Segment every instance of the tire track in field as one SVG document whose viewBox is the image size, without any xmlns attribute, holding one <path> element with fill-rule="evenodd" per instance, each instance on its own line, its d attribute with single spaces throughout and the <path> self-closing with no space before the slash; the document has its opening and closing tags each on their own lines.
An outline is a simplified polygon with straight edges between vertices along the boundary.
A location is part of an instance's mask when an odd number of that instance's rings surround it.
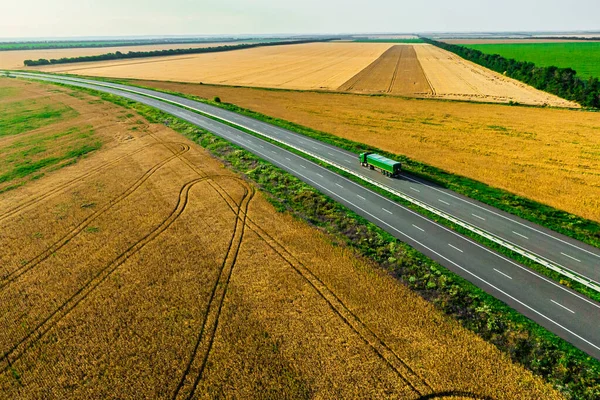
<svg viewBox="0 0 600 400">
<path fill-rule="evenodd" d="M 64 246 L 72 239 L 76 236 L 92 222 L 107 212 L 113 207 L 131 195 L 157 171 L 169 162 L 190 150 L 190 148 L 187 144 L 179 143 L 170 143 L 179 145 L 179 150 L 171 156 L 157 164 L 145 173 L 131 186 L 119 196 L 111 200 L 101 208 L 86 218 L 77 226 L 41 253 L 13 271 L 4 276 L 0 277 L 0 290 L 2 290 L 21 276 L 38 265 Z"/>
<path fill-rule="evenodd" d="M 402 47 L 398 55 L 393 73 L 388 87 L 386 91 L 386 93 L 391 93 L 393 89 L 394 88 L 398 73 L 399 68 L 402 58 L 404 54 L 404 47 Z"/>
<path fill-rule="evenodd" d="M 172 399 L 182 398 L 191 399 L 202 377 L 214 340 L 227 290 L 243 239 L 245 231 L 249 204 L 255 193 L 254 187 L 244 184 L 245 192 L 241 202 L 237 207 L 236 217 L 232 236 L 227 251 L 220 269 L 218 278 L 214 283 L 209 300 L 206 314 L 205 314 L 199 334 L 196 340 L 194 348 L 185 370 L 173 394 Z M 219 194 L 225 200 L 223 195 Z"/>
<path fill-rule="evenodd" d="M 116 164 L 124 159 L 132 156 L 146 149 L 147 147 L 156 145 L 156 143 L 152 143 L 143 146 L 127 154 L 123 155 L 92 169 L 89 171 L 73 179 L 58 185 L 57 186 L 41 195 L 28 200 L 0 215 L 0 222 L 13 216 L 23 210 L 48 198 L 60 192 L 71 185 L 79 182 L 95 174 Z"/>
<path fill-rule="evenodd" d="M 215 176 L 197 178 L 192 180 L 187 183 L 180 189 L 178 201 L 175 207 L 159 226 L 150 232 L 122 253 L 109 264 L 97 273 L 82 287 L 54 311 L 39 323 L 24 337 L 0 355 L 0 371 L 6 371 L 16 361 L 21 358 L 25 351 L 31 347 L 38 341 L 61 320 L 84 300 L 91 293 L 101 284 L 120 266 L 156 238 L 167 229 L 176 221 L 186 208 L 189 200 L 189 192 L 193 186 L 208 179 L 222 178 L 230 179 L 230 176 L 222 175 L 213 175 Z"/>
</svg>

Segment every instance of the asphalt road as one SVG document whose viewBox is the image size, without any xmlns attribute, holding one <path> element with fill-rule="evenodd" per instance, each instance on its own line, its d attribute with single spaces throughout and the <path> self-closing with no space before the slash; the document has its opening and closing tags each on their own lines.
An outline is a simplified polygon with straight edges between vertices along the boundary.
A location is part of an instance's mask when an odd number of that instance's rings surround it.
<svg viewBox="0 0 600 400">
<path fill-rule="evenodd" d="M 122 90 L 143 90 L 132 87 L 116 87 L 99 86 L 98 82 L 58 78 L 54 76 L 43 77 L 36 74 L 35 78 L 89 88 L 118 95 L 160 109 L 209 131 L 251 152 L 290 173 L 461 276 L 594 357 L 600 360 L 600 305 L 508 259 L 469 239 L 422 216 L 417 213 L 327 169 L 266 141 L 191 111 L 160 100 Z M 429 193 L 428 201 L 442 203 L 453 213 L 466 217 L 472 213 L 475 219 L 493 225 L 495 221 L 503 226 L 510 224 L 507 228 L 524 236 L 529 244 L 540 250 L 544 247 L 532 233 L 539 235 L 553 246 L 565 246 L 565 253 L 576 258 L 574 251 L 578 249 L 591 258 L 585 258 L 579 254 L 580 260 L 595 261 L 596 253 L 582 245 L 526 222 L 520 222 L 516 218 L 411 177 L 401 180 L 394 180 L 360 167 L 356 155 L 340 149 L 258 121 L 200 103 L 152 91 L 147 92 L 152 95 L 183 104 L 213 114 L 266 135 L 285 135 L 277 138 L 293 141 L 294 146 L 309 149 L 312 154 L 326 155 L 337 163 L 356 169 L 371 179 L 378 179 L 386 185 L 412 192 L 416 195 Z"/>
<path fill-rule="evenodd" d="M 199 102 L 151 90 L 104 82 L 68 77 L 69 80 L 127 90 L 133 90 L 146 95 L 153 96 L 183 105 L 228 121 L 276 140 L 346 168 L 354 173 L 368 178 L 468 224 L 520 249 L 535 257 L 535 261 L 547 263 L 578 275 L 587 281 L 595 283 L 600 289 L 600 249 L 588 245 L 482 203 L 476 201 L 408 174 L 403 174 L 403 179 L 393 179 L 363 168 L 356 162 L 357 155 L 339 148 L 251 118 Z"/>
</svg>

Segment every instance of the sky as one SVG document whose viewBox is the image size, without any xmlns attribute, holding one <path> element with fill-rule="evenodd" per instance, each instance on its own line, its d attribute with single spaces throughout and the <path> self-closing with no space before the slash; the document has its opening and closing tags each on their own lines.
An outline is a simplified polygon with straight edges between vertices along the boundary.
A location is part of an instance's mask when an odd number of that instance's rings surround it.
<svg viewBox="0 0 600 400">
<path fill-rule="evenodd" d="M 430 0 L 426 1 L 412 0 L 298 0 L 294 1 L 274 0 L 31 0 L 24 3 L 8 0 L 0 9 L 0 38 L 96 36 L 174 35 L 272 34 L 349 33 L 487 32 L 500 31 L 545 31 L 600 30 L 600 0 L 594 0 Z"/>
</svg>

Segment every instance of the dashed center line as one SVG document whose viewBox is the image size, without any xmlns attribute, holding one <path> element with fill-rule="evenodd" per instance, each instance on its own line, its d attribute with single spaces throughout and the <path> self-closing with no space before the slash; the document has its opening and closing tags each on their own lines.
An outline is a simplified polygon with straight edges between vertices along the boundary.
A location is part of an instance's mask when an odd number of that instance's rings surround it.
<svg viewBox="0 0 600 400">
<path fill-rule="evenodd" d="M 475 214 L 472 214 L 473 216 L 484 221 L 486 220 L 486 219 L 482 217 Z"/>
<path fill-rule="evenodd" d="M 286 158 L 285 156 L 286 160 L 291 161 L 291 159 L 287 157 Z"/>
<path fill-rule="evenodd" d="M 421 191 L 415 188 L 411 187 L 409 188 L 412 190 L 418 192 L 419 192 Z"/>
<path fill-rule="evenodd" d="M 300 165 L 301 167 L 306 169 L 307 167 L 303 165 Z"/>
<path fill-rule="evenodd" d="M 412 225 L 413 227 L 423 232 L 424 232 L 424 229 L 421 228 L 413 224 Z"/>
<path fill-rule="evenodd" d="M 513 278 L 505 273 L 495 268 L 493 268 L 496 272 L 512 280 Z"/>
<path fill-rule="evenodd" d="M 438 201 L 444 204 L 449 205 L 451 204 L 443 200 L 439 199 L 438 200 Z"/>
<path fill-rule="evenodd" d="M 352 162 L 348 160 L 343 160 L 348 163 L 352 163 Z"/>
<path fill-rule="evenodd" d="M 561 253 L 562 255 L 567 257 L 573 260 L 581 263 L 581 260 L 580 260 L 569 255 L 562 252 Z"/>
<path fill-rule="evenodd" d="M 448 244 L 449 246 L 458 251 L 462 253 L 463 253 L 463 250 L 460 249 L 456 247 L 451 244 Z"/>
<path fill-rule="evenodd" d="M 381 209 L 390 214 L 394 214 L 392 212 L 384 208 Z"/>
<path fill-rule="evenodd" d="M 513 231 L 512 232 L 512 233 L 525 239 L 529 239 L 528 237 L 517 232 Z"/>
<path fill-rule="evenodd" d="M 322 178 L 323 178 L 323 175 L 319 174 L 321 173 L 316 173 L 316 175 L 317 175 Z"/>
<path fill-rule="evenodd" d="M 329 152 L 327 154 L 331 156 L 333 156 L 335 155 Z"/>
<path fill-rule="evenodd" d="M 363 200 L 366 200 L 363 196 L 359 195 L 356 196 Z"/>
<path fill-rule="evenodd" d="M 341 188 L 343 188 L 343 186 L 337 183 L 336 184 L 337 186 Z"/>
<path fill-rule="evenodd" d="M 264 146 L 262 145 L 258 145 L 262 148 L 264 148 Z"/>
<path fill-rule="evenodd" d="M 572 310 L 551 299 L 550 301 L 557 305 L 574 314 L 576 313 Z"/>
</svg>

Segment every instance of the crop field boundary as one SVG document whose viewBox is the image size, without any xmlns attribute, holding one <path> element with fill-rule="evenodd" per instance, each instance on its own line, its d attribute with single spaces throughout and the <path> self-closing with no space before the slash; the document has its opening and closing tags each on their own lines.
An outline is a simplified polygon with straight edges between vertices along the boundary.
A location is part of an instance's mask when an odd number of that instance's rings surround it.
<svg viewBox="0 0 600 400">
<path fill-rule="evenodd" d="M 584 277 L 557 264 L 551 262 L 537 255 L 496 236 L 481 230 L 466 222 L 452 216 L 434 207 L 428 205 L 417 200 L 412 197 L 397 191 L 387 186 L 377 182 L 363 175 L 348 169 L 343 166 L 325 159 L 313 153 L 297 147 L 288 143 L 255 130 L 238 124 L 233 121 L 215 115 L 205 111 L 200 111 L 190 106 L 178 102 L 165 100 L 157 96 L 150 95 L 139 91 L 124 89 L 118 89 L 147 97 L 152 98 L 184 108 L 191 110 L 199 114 L 207 116 L 218 121 L 223 121 L 229 124 L 267 138 L 278 143 L 289 147 L 300 153 L 305 154 L 324 163 L 334 167 L 382 189 L 409 202 L 435 214 L 460 226 L 474 233 L 494 242 L 527 258 L 544 266 L 549 269 L 560 274 L 593 290 L 600 293 L 600 284 Z M 105 84 L 101 82 L 96 85 L 115 88 L 109 84 Z M 61 79 L 70 80 L 67 77 Z"/>
<path fill-rule="evenodd" d="M 599 387 L 598 375 L 600 364 L 570 344 L 554 335 L 460 277 L 407 246 L 354 213 L 338 205 L 306 184 L 282 170 L 244 150 L 206 131 L 176 117 L 154 109 L 150 107 L 91 89 L 79 88 L 79 90 L 91 93 L 113 103 L 133 109 L 158 122 L 169 123 L 177 131 L 205 148 L 217 158 L 255 182 L 266 191 L 271 202 L 280 211 L 286 210 L 307 223 L 325 228 L 335 241 L 345 237 L 349 244 L 361 254 L 373 260 L 410 288 L 424 297 L 445 313 L 487 341 L 492 343 L 513 360 L 520 363 L 537 375 L 548 381 L 562 392 L 574 398 L 593 398 Z M 302 203 L 292 195 L 297 191 L 313 193 L 316 199 L 330 205 L 335 213 L 326 217 L 324 222 L 311 222 L 312 218 L 301 213 Z M 375 244 L 383 252 L 381 256 L 366 250 L 364 240 L 344 236 L 345 229 L 339 223 L 348 219 L 362 228 L 367 227 L 369 232 L 379 235 L 386 245 Z M 389 257 L 394 254 L 387 245 L 392 242 L 398 245 L 414 265 L 391 267 Z M 424 284 L 433 280 L 450 300 L 450 308 L 444 303 L 448 300 L 429 296 Z M 277 181 L 286 182 L 294 187 L 283 186 L 267 181 L 261 183 L 260 176 L 268 171 L 276 172 Z M 490 322 L 508 329 L 499 340 L 489 334 Z M 245 156 L 241 159 L 228 153 L 227 149 L 235 149 L 243 152 Z M 425 399 L 456 395 L 451 393 L 437 393 L 432 395 L 424 395 Z M 549 363 L 539 364 L 534 359 L 543 354 L 547 354 Z M 455 308 L 460 302 L 467 314 L 458 315 Z M 508 339 L 516 334 L 524 339 L 523 343 Z M 566 364 L 574 366 L 565 376 L 563 368 Z M 450 286 L 442 285 L 442 278 L 455 282 Z M 319 210 L 315 209 L 313 213 L 324 216 Z M 257 171 L 256 162 L 263 166 Z M 481 321 L 481 315 L 487 316 Z"/>
</svg>

